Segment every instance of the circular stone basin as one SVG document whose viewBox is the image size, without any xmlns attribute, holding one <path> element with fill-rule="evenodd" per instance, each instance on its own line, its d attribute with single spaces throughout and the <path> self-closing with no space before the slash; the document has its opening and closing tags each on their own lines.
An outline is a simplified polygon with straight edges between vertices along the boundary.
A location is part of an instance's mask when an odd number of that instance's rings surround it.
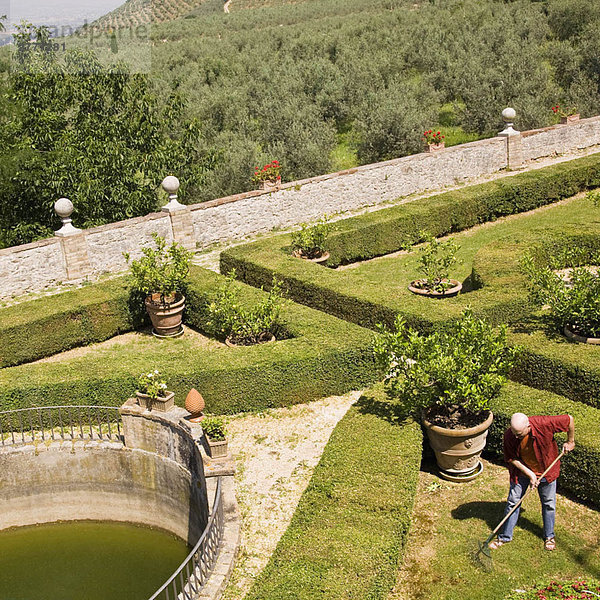
<svg viewBox="0 0 600 600">
<path fill-rule="evenodd" d="M 148 600 L 184 560 L 189 550 L 185 542 L 166 532 L 136 525 L 110 522 L 76 521 L 15 528 L 0 532 L 0 565 L 2 600 L 30 600 L 37 598 L 49 600 Z"/>
</svg>

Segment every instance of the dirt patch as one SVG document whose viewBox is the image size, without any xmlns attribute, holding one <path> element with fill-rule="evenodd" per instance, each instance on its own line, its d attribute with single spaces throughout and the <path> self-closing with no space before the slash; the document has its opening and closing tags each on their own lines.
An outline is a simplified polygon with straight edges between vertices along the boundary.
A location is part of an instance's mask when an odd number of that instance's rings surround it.
<svg viewBox="0 0 600 600">
<path fill-rule="evenodd" d="M 300 498 L 310 479 L 333 429 L 349 408 L 360 396 L 360 392 L 353 392 L 344 396 L 330 398 L 288 408 L 275 409 L 262 413 L 234 418 L 228 424 L 231 451 L 236 460 L 236 493 L 242 518 L 242 540 L 239 558 L 224 596 L 225 600 L 239 600 L 245 596 L 257 576 L 266 565 L 280 538 L 287 528 Z"/>
</svg>

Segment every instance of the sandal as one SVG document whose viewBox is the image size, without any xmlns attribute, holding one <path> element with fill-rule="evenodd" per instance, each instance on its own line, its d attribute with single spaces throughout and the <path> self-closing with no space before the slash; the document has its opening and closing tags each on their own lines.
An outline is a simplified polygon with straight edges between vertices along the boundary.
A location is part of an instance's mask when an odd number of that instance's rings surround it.
<svg viewBox="0 0 600 600">
<path fill-rule="evenodd" d="M 508 543 L 510 542 L 499 540 L 501 539 L 496 539 L 489 543 L 488 547 L 492 550 L 498 549 L 500 547 L 504 544 Z"/>
<path fill-rule="evenodd" d="M 546 539 L 544 544 L 545 550 L 550 551 L 551 551 L 555 550 L 556 546 L 555 538 L 549 538 L 547 539 Z"/>
</svg>

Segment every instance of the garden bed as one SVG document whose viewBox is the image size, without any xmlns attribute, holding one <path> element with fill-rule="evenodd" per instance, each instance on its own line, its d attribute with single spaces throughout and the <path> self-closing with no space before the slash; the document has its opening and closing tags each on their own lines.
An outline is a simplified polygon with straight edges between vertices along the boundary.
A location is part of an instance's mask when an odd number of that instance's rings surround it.
<svg viewBox="0 0 600 600">
<path fill-rule="evenodd" d="M 80 404 L 118 405 L 134 393 L 139 374 L 150 369 L 158 369 L 168 381 L 169 389 L 176 392 L 176 402 L 182 404 L 189 389 L 194 386 L 204 395 L 209 412 L 230 413 L 282 406 L 361 388 L 375 380 L 374 363 L 371 348 L 372 332 L 305 307 L 290 302 L 283 310 L 283 326 L 287 338 L 273 343 L 233 348 L 208 342 L 200 349 L 194 346 L 192 336 L 160 341 L 148 338 L 140 344 L 114 344 L 109 352 L 89 353 L 0 369 L 0 406 L 3 410 L 37 405 Z M 187 291 L 187 324 L 202 332 L 207 326 L 206 300 L 223 281 L 223 276 L 195 267 Z M 265 296 L 265 292 L 234 282 L 241 292 L 240 303 L 251 303 Z M 81 329 L 69 339 L 69 346 L 87 344 Z M 41 325 L 38 334 L 41 339 L 50 333 Z M 43 299 L 50 304 L 56 304 L 59 296 Z M 58 328 L 59 318 L 55 314 L 53 318 Z"/>
</svg>

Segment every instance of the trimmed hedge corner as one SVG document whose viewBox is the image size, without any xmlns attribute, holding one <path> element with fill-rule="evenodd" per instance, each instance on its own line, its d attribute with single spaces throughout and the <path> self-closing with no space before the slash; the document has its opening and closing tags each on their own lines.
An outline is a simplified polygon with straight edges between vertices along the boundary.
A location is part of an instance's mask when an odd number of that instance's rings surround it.
<svg viewBox="0 0 600 600">
<path fill-rule="evenodd" d="M 397 570 L 404 554 L 416 492 L 422 447 L 422 429 L 413 422 L 403 422 L 398 419 L 395 409 L 379 386 L 367 391 L 336 426 L 289 526 L 279 542 L 273 555 L 247 596 L 247 600 L 316 599 L 321 600 L 347 598 L 378 600 L 386 598 L 396 581 Z"/>
<path fill-rule="evenodd" d="M 20 303 L 0 310 L 0 368 L 32 361 L 80 346 L 103 341 L 120 334 L 140 327 L 146 322 L 146 315 L 142 302 L 132 295 L 127 278 L 121 277 L 105 282 L 85 286 L 79 289 Z"/>
</svg>

